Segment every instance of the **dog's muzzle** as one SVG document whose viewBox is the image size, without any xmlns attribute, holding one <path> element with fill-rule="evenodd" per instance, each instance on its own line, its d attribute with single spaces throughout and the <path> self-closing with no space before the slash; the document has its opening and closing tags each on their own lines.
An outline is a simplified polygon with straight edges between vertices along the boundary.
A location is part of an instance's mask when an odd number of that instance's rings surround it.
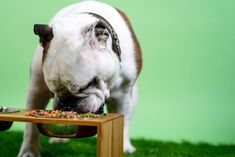
<svg viewBox="0 0 235 157">
<path fill-rule="evenodd" d="M 72 95 L 66 96 L 68 95 L 64 96 L 57 97 L 54 99 L 54 103 L 53 106 L 54 110 L 71 111 L 73 111 L 79 113 L 88 113 L 102 114 L 103 112 L 104 103 L 103 105 L 102 103 L 99 107 L 93 105 L 97 105 L 93 103 L 95 102 L 90 102 L 91 97 L 77 97 Z"/>
</svg>

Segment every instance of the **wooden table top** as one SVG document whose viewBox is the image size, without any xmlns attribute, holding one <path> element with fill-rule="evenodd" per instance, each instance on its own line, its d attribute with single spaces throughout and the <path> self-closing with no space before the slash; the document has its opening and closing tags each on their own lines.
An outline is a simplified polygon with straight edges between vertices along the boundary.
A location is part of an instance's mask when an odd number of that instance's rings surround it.
<svg viewBox="0 0 235 157">
<path fill-rule="evenodd" d="M 0 121 L 13 121 L 24 122 L 41 123 L 60 124 L 67 124 L 80 125 L 93 126 L 97 126 L 108 121 L 118 118 L 124 115 L 121 114 L 113 113 L 108 113 L 106 116 L 98 118 L 80 118 L 74 119 L 56 118 L 46 118 L 36 117 L 26 116 L 25 114 L 26 110 L 22 109 L 21 108 L 20 112 L 12 113 L 0 113 Z"/>
</svg>

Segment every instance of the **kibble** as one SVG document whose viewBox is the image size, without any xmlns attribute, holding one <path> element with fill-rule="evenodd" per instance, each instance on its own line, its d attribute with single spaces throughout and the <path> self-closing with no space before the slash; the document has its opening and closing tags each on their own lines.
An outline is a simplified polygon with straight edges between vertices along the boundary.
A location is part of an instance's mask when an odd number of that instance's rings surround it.
<svg viewBox="0 0 235 157">
<path fill-rule="evenodd" d="M 52 110 L 32 110 L 34 111 L 25 112 L 25 115 L 28 116 L 34 117 L 47 118 L 65 118 L 69 119 L 84 118 L 99 118 L 104 116 L 107 114 L 96 114 L 90 113 L 78 114 L 77 112 L 71 111 Z"/>
</svg>

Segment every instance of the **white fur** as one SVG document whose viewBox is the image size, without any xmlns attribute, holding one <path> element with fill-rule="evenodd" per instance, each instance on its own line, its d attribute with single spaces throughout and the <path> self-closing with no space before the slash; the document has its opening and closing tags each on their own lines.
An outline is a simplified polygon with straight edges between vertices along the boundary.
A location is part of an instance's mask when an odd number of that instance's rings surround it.
<svg viewBox="0 0 235 157">
<path fill-rule="evenodd" d="M 119 64 L 117 56 L 111 52 L 111 38 L 108 42 L 107 47 L 98 47 L 101 45 L 97 44 L 91 45 L 90 42 L 97 42 L 95 38 L 91 34 L 87 35 L 82 34 L 81 30 L 88 27 L 93 24 L 97 21 L 97 19 L 87 14 L 73 14 L 65 17 L 61 20 L 56 20 L 51 24 L 53 31 L 54 37 L 50 44 L 47 56 L 43 66 L 43 70 L 46 82 L 50 90 L 52 91 L 56 90 L 54 85 L 54 81 L 59 79 L 64 85 L 70 89 L 70 92 L 76 94 L 80 87 L 85 86 L 87 82 L 97 75 L 101 76 L 104 81 L 106 81 L 110 78 L 115 77 L 119 72 Z M 67 82 L 69 82 L 77 86 L 76 89 L 71 89 Z M 77 27 L 71 27 L 71 25 L 75 26 Z"/>
<path fill-rule="evenodd" d="M 116 9 L 104 3 L 93 1 L 85 1 L 67 7 L 58 12 L 49 24 L 52 27 L 54 36 L 50 44 L 47 56 L 43 65 L 41 60 L 43 47 L 39 46 L 37 48 L 33 60 L 31 68 L 31 77 L 26 108 L 30 109 L 45 108 L 50 98 L 51 91 L 56 95 L 63 95 L 63 91 L 57 91 L 59 87 L 64 86 L 73 94 L 77 96 L 88 96 L 90 104 L 89 111 L 95 110 L 106 100 L 109 112 L 116 112 L 125 114 L 124 125 L 124 151 L 132 153 L 136 150 L 132 145 L 129 139 L 129 124 L 137 99 L 137 95 L 135 82 L 137 75 L 137 66 L 135 60 L 135 52 L 130 30 Z M 90 12 L 95 13 L 105 18 L 112 26 L 116 32 L 120 41 L 121 55 L 121 64 L 115 53 L 112 52 L 110 37 L 106 44 L 99 44 L 92 32 L 90 34 L 82 33 L 87 28 L 99 20 L 85 13 Z M 39 156 L 39 136 L 38 132 L 33 124 L 27 124 L 24 135 L 24 139 L 18 157 L 24 157 L 28 155 L 30 157 Z M 81 93 L 78 92 L 80 88 L 87 84 L 94 76 L 99 76 L 97 88 L 90 88 Z M 53 139 L 52 141 L 58 141 Z"/>
<path fill-rule="evenodd" d="M 109 5 L 91 0 L 89 1 L 85 1 L 80 3 L 74 4 L 63 9 L 52 19 L 51 23 L 52 23 L 58 19 L 69 14 L 73 14 L 85 12 L 90 12 L 98 14 L 105 18 L 112 26 L 115 30 L 119 38 L 121 50 L 122 50 L 122 59 L 121 66 L 122 64 L 121 72 L 126 77 L 131 79 L 136 77 L 137 73 L 137 67 L 136 63 L 134 59 L 134 49 L 133 40 L 132 40 L 130 31 L 128 27 L 123 19 L 117 11 L 116 9 Z"/>
</svg>

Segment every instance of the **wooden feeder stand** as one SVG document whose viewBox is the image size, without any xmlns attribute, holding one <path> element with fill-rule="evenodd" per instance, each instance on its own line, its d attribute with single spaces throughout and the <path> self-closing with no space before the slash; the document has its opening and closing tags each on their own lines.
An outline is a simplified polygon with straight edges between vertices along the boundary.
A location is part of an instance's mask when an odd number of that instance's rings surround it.
<svg viewBox="0 0 235 157">
<path fill-rule="evenodd" d="M 19 110 L 19 112 L 9 113 L 1 113 L 0 116 L 0 121 L 5 125 L 4 123 L 7 122 L 11 123 L 14 121 L 23 122 L 27 122 L 45 124 L 68 124 L 82 126 L 80 127 L 85 126 L 96 127 L 97 131 L 97 157 L 122 157 L 123 155 L 123 134 L 124 116 L 120 114 L 109 113 L 105 116 L 100 118 L 75 119 L 55 118 L 44 118 L 25 116 L 25 110 Z M 9 125 L 8 128 L 10 128 Z"/>
</svg>

